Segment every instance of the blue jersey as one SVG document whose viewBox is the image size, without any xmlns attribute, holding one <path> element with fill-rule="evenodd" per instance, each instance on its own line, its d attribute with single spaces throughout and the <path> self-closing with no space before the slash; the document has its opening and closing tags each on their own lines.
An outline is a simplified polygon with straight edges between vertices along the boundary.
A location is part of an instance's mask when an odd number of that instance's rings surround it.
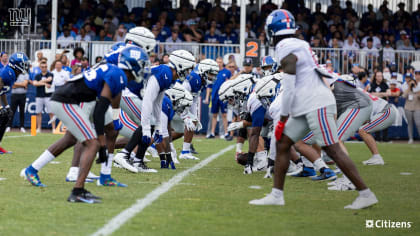
<svg viewBox="0 0 420 236">
<path fill-rule="evenodd" d="M 232 76 L 231 72 L 225 68 L 220 71 L 219 72 L 217 76 L 216 81 L 213 83 L 212 88 L 212 99 L 215 99 L 219 97 L 218 92 L 218 91 L 223 83 Z"/>
<path fill-rule="evenodd" d="M 8 92 L 13 85 L 16 79 L 16 75 L 13 69 L 8 65 L 7 65 L 0 69 L 0 77 L 3 83 L 3 86 L 0 92 L 0 95 L 2 95 Z"/>
<path fill-rule="evenodd" d="M 160 88 L 159 91 L 162 92 L 168 89 L 169 89 L 173 82 L 172 71 L 169 66 L 163 64 L 152 68 L 151 71 L 151 75 L 155 77 L 158 83 Z"/>
<path fill-rule="evenodd" d="M 98 68 L 88 70 L 83 73 L 84 80 L 88 88 L 96 91 L 99 98 L 103 88 L 105 82 L 107 83 L 111 90 L 112 96 L 113 97 L 117 96 L 127 85 L 127 78 L 124 72 L 116 66 L 108 63 L 99 66 Z"/>
<path fill-rule="evenodd" d="M 105 58 L 106 62 L 111 64 L 116 65 L 118 64 L 118 60 L 120 52 L 126 47 L 121 47 L 116 50 L 111 51 L 107 53 L 104 56 L 104 60 Z"/>
<path fill-rule="evenodd" d="M 144 87 L 144 85 L 143 81 L 139 83 L 133 80 L 133 81 L 128 82 L 127 87 L 130 91 L 131 92 L 136 95 L 140 98 L 142 99 L 142 95 L 141 92 Z"/>
<path fill-rule="evenodd" d="M 190 86 L 191 90 L 190 92 L 193 94 L 197 94 L 201 92 L 201 90 L 205 88 L 205 84 L 202 83 L 202 79 L 201 79 L 200 75 L 199 75 L 193 71 L 188 75 L 186 79 L 188 82 Z"/>
<path fill-rule="evenodd" d="M 172 120 L 174 115 L 173 105 L 172 105 L 171 101 L 168 96 L 165 95 L 163 99 L 162 106 L 162 111 L 168 118 L 168 122 Z"/>
<path fill-rule="evenodd" d="M 71 75 L 72 70 L 71 67 L 67 66 L 63 66 L 62 68 L 64 71 L 68 71 Z"/>
</svg>

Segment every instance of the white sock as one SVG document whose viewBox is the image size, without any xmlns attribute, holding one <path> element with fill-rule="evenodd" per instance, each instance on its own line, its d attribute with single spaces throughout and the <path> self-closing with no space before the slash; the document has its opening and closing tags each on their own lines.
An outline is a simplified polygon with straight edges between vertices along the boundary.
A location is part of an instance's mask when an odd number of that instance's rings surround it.
<svg viewBox="0 0 420 236">
<path fill-rule="evenodd" d="M 189 143 L 183 142 L 183 147 L 182 151 L 185 151 L 190 152 L 190 149 L 191 143 Z"/>
<path fill-rule="evenodd" d="M 271 193 L 274 197 L 278 198 L 282 198 L 283 196 L 283 190 L 278 189 L 276 188 L 272 188 L 272 192 Z"/>
<path fill-rule="evenodd" d="M 175 150 L 175 148 L 173 142 L 170 142 L 170 146 L 171 150 Z"/>
<path fill-rule="evenodd" d="M 368 197 L 372 194 L 373 194 L 369 188 L 367 188 L 367 189 L 359 191 L 359 196 L 367 198 Z"/>
<path fill-rule="evenodd" d="M 111 173 L 112 164 L 113 158 L 113 154 L 108 154 L 108 159 L 107 163 L 101 163 L 101 169 L 100 173 L 106 175 L 110 175 Z"/>
<path fill-rule="evenodd" d="M 74 166 L 70 167 L 69 172 L 70 173 L 76 173 L 78 176 L 79 171 L 79 167 L 72 167 Z"/>
<path fill-rule="evenodd" d="M 312 168 L 314 167 L 312 162 L 309 161 L 309 160 L 302 156 L 302 161 L 304 165 L 304 166 Z"/>
<path fill-rule="evenodd" d="M 242 149 L 244 144 L 242 143 L 236 143 L 236 152 L 241 153 L 242 153 Z"/>
<path fill-rule="evenodd" d="M 55 159 L 55 157 L 49 150 L 45 150 L 32 164 L 33 168 L 39 171 L 40 170 L 47 164 L 53 160 Z"/>
<path fill-rule="evenodd" d="M 374 158 L 382 158 L 380 154 L 375 154 L 371 157 Z"/>
<path fill-rule="evenodd" d="M 323 158 L 318 158 L 313 164 L 315 168 L 316 171 L 320 171 L 320 169 L 325 168 L 329 168 L 326 164 L 322 159 Z"/>
</svg>

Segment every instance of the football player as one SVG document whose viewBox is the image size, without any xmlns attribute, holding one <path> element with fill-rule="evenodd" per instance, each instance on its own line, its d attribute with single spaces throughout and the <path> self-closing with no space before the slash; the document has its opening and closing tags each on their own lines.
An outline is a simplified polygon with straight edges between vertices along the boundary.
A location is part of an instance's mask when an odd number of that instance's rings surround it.
<svg viewBox="0 0 420 236">
<path fill-rule="evenodd" d="M 121 92 L 126 86 L 128 81 L 136 80 L 136 75 L 140 75 L 144 69 L 142 66 L 144 60 L 148 60 L 148 56 L 143 49 L 136 47 L 129 47 L 122 51 L 119 61 L 118 66 L 110 64 L 103 64 L 87 71 L 74 77 L 62 87 L 54 93 L 51 99 L 51 105 L 53 112 L 64 124 L 67 128 L 67 132 L 64 136 L 49 147 L 41 156 L 25 169 L 25 174 L 26 178 L 32 185 L 40 187 L 46 187 L 41 182 L 38 175 L 38 171 L 49 162 L 66 150 L 76 144 L 77 141 L 81 142 L 84 146 L 82 154 L 78 178 L 72 191 L 67 200 L 71 202 L 95 203 L 100 202 L 100 198 L 92 194 L 83 187 L 95 156 L 99 150 L 99 158 L 101 162 L 105 162 L 108 170 L 103 172 L 99 183 L 108 182 L 113 183 L 116 185 L 125 186 L 113 179 L 110 174 L 112 162 L 112 155 L 107 155 L 106 141 L 104 135 L 105 114 L 111 104 L 112 108 L 112 118 L 117 121 L 120 110 L 119 107 Z M 89 120 L 89 115 L 78 105 L 82 102 L 89 102 L 94 101 L 98 98 L 99 99 L 94 109 L 93 115 L 94 123 L 94 128 Z"/>
<path fill-rule="evenodd" d="M 28 57 L 22 52 L 18 52 L 11 55 L 9 59 L 9 63 L 7 65 L 0 69 L 0 91 L 1 103 L 2 105 L 0 109 L 0 142 L 1 142 L 5 132 L 7 124 L 11 116 L 12 111 L 9 105 L 6 97 L 6 93 L 11 89 L 17 77 L 21 74 L 25 74 L 29 73 L 29 69 L 30 63 Z M 0 154 L 11 153 L 0 147 L 0 148 Z"/>
<path fill-rule="evenodd" d="M 322 76 L 317 73 L 317 61 L 313 58 L 312 51 L 308 43 L 295 37 L 296 28 L 294 16 L 288 11 L 283 9 L 278 9 L 269 14 L 266 20 L 266 33 L 276 48 L 275 53 L 276 60 L 281 64 L 284 73 L 282 81 L 283 93 L 280 121 L 275 125 L 275 133 L 277 149 L 274 171 L 274 185 L 271 193 L 261 199 L 252 200 L 248 203 L 255 205 L 284 205 L 283 189 L 290 158 L 289 155 L 292 145 L 306 136 L 308 132 L 312 130 L 317 143 L 323 147 L 328 155 L 333 159 L 344 173 L 352 181 L 359 191 L 359 195 L 353 203 L 344 208 L 349 209 L 359 209 L 368 207 L 378 202 L 376 196 L 366 185 L 360 176 L 354 164 L 338 143 L 337 130 L 335 121 L 336 105 L 333 93 L 325 83 Z"/>
</svg>

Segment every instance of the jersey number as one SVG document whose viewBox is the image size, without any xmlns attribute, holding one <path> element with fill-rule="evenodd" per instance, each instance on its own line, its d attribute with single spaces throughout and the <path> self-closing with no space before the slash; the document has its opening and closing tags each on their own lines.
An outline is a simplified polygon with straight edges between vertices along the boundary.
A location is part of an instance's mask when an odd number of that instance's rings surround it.
<svg viewBox="0 0 420 236">
<path fill-rule="evenodd" d="M 89 81 L 91 81 L 95 79 L 97 75 L 96 70 L 96 69 L 91 69 L 85 72 L 84 73 L 84 77 Z M 97 69 L 100 69 L 104 72 L 108 70 L 108 65 L 104 64 L 100 65 Z"/>
<path fill-rule="evenodd" d="M 246 52 L 246 56 L 249 57 L 258 57 L 258 54 L 256 53 L 258 50 L 258 43 L 253 41 L 249 42 L 248 42 L 246 46 L 251 48 Z"/>
</svg>

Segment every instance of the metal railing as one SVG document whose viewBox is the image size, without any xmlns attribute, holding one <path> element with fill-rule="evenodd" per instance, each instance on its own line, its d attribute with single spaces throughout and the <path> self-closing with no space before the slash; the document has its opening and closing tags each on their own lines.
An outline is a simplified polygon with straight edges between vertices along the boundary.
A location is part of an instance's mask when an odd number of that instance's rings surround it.
<svg viewBox="0 0 420 236">
<path fill-rule="evenodd" d="M 313 50 L 318 57 L 319 63 L 324 64 L 330 59 L 335 70 L 340 73 L 348 73 L 353 64 L 357 64 L 371 71 L 376 67 L 388 65 L 395 62 L 399 73 L 404 73 L 404 68 L 413 61 L 420 60 L 420 51 L 409 50 L 394 50 L 380 49 L 372 51 L 366 51 L 362 49 L 358 50 L 347 50 L 340 48 L 313 48 Z M 218 44 L 180 43 L 166 43 L 159 42 L 155 49 L 155 52 L 159 58 L 165 54 L 178 49 L 184 49 L 190 51 L 197 59 L 210 58 L 215 59 L 230 53 L 239 53 L 239 44 Z M 36 52 L 51 48 L 51 40 L 8 40 L 0 39 L 0 51 L 11 53 L 18 51 L 23 51 L 27 53 L 29 58 L 33 61 L 36 57 Z M 57 41 L 57 47 L 60 49 L 73 49 L 79 47 L 83 48 L 92 65 L 97 56 L 103 56 L 110 48 L 114 42 L 92 41 Z M 270 47 L 268 55 L 273 55 L 274 49 Z M 266 55 L 264 46 L 260 55 Z M 68 56 L 72 59 L 72 54 Z"/>
</svg>

